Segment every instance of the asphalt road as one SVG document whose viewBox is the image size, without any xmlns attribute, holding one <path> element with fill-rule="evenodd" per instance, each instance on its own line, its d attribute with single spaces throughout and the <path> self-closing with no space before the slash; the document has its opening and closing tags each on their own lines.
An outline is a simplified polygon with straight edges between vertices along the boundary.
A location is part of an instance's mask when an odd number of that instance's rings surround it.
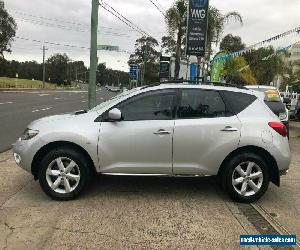
<svg viewBox="0 0 300 250">
<path fill-rule="evenodd" d="M 51 115 L 65 113 L 85 109 L 88 107 L 88 95 L 87 91 L 14 91 L 16 92 L 9 91 L 5 92 L 0 90 L 0 152 L 3 152 L 11 148 L 12 143 L 14 143 L 24 130 L 29 123 L 39 118 Z M 97 103 L 101 103 L 115 94 L 105 90 L 97 91 Z"/>
</svg>

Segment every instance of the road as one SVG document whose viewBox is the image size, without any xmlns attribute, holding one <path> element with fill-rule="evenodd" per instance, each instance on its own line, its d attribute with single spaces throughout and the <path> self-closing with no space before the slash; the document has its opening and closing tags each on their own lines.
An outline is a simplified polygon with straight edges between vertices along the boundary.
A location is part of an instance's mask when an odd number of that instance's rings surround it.
<svg viewBox="0 0 300 250">
<path fill-rule="evenodd" d="M 75 111 L 88 108 L 88 96 L 87 91 L 8 91 L 6 92 L 0 91 L 0 147 L 0 152 L 3 152 L 10 148 L 12 143 L 14 143 L 24 130 L 28 124 L 34 120 L 45 116 Z M 114 94 L 105 90 L 97 91 L 97 104 L 113 96 Z"/>
</svg>

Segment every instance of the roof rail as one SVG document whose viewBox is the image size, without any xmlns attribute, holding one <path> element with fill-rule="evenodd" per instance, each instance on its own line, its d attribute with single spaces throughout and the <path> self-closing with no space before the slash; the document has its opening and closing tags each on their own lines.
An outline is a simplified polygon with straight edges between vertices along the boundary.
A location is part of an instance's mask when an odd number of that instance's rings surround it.
<svg viewBox="0 0 300 250">
<path fill-rule="evenodd" d="M 228 87 L 233 87 L 241 89 L 243 89 L 247 90 L 247 88 L 246 87 L 235 84 L 229 83 L 220 82 L 212 81 L 204 81 L 200 83 L 203 85 L 219 86 Z M 180 83 L 184 83 L 199 84 L 199 81 L 195 80 L 185 80 L 179 79 L 181 80 L 170 80 L 161 82 L 161 84 L 170 84 L 175 83 L 173 84 Z M 155 86 L 157 86 L 156 84 Z"/>
</svg>

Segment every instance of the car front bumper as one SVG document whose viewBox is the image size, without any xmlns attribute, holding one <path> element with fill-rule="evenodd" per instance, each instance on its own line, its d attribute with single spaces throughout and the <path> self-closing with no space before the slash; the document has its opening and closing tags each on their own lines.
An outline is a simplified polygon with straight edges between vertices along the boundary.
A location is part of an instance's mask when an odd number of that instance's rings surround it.
<svg viewBox="0 0 300 250">
<path fill-rule="evenodd" d="M 24 140 L 18 139 L 14 145 L 13 143 L 13 154 L 16 164 L 25 170 L 31 173 L 31 166 L 35 155 L 44 143 L 43 142 L 40 138 L 37 137 L 30 140 L 22 141 Z"/>
</svg>

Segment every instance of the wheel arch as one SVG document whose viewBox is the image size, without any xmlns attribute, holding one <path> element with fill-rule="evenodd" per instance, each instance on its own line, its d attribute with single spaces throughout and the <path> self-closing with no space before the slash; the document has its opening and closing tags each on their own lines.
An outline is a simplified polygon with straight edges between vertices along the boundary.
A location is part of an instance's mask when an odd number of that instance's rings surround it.
<svg viewBox="0 0 300 250">
<path fill-rule="evenodd" d="M 92 159 L 88 152 L 83 148 L 77 144 L 73 143 L 74 142 L 62 141 L 54 141 L 56 142 L 51 142 L 45 145 L 41 148 L 38 150 L 33 159 L 31 166 L 31 171 L 36 181 L 38 178 L 39 169 L 39 165 L 44 155 L 52 150 L 56 148 L 62 147 L 66 147 L 74 149 L 82 154 L 88 162 L 88 164 L 92 172 L 96 173 L 96 169 Z"/>
<path fill-rule="evenodd" d="M 279 171 L 277 163 L 275 159 L 269 152 L 264 149 L 260 147 L 254 146 L 246 146 L 238 148 L 230 153 L 223 161 L 219 169 L 218 174 L 219 178 L 222 174 L 225 168 L 226 164 L 230 159 L 236 155 L 247 152 L 255 153 L 264 159 L 268 167 L 270 176 L 270 179 L 275 185 L 280 186 L 280 178 Z"/>
</svg>

